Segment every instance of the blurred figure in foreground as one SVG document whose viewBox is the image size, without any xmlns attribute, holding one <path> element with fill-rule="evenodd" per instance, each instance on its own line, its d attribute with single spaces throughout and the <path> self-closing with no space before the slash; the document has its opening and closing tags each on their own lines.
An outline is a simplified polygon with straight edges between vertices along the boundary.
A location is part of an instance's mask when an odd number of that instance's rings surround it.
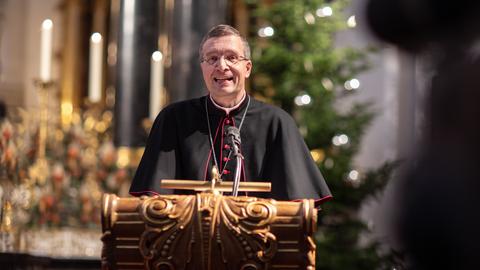
<svg viewBox="0 0 480 270">
<path fill-rule="evenodd" d="M 428 94 L 425 130 L 414 167 L 403 181 L 402 200 L 397 206 L 401 208 L 398 218 L 397 236 L 408 257 L 408 269 L 480 269 L 480 260 L 477 254 L 480 237 L 480 191 L 479 171 L 480 153 L 480 48 L 478 27 L 480 23 L 480 17 L 474 15 L 480 6 L 480 2 L 462 0 L 457 2 L 425 0 L 369 0 L 367 10 L 369 23 L 373 31 L 381 38 L 415 54 L 434 51 L 434 74 Z"/>
</svg>

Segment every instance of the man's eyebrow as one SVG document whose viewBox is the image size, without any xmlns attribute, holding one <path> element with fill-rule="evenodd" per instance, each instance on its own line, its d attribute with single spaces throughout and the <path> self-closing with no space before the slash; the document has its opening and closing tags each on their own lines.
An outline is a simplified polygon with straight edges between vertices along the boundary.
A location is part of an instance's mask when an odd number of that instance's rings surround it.
<svg viewBox="0 0 480 270">
<path fill-rule="evenodd" d="M 241 55 L 239 53 L 233 50 L 227 50 L 229 49 L 222 51 L 214 51 L 206 52 L 205 55 L 207 56 L 220 54 L 224 54 L 228 53 L 237 55 Z"/>
</svg>

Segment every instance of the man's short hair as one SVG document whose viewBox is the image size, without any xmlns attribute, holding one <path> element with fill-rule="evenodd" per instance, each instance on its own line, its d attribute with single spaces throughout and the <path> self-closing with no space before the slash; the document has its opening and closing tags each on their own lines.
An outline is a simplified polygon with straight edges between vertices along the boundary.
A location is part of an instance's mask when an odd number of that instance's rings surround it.
<svg viewBox="0 0 480 270">
<path fill-rule="evenodd" d="M 215 26 L 209 30 L 209 31 L 203 38 L 200 44 L 199 51 L 199 58 L 202 59 L 203 57 L 203 48 L 204 44 L 208 39 L 218 37 L 227 36 L 231 36 L 229 35 L 240 37 L 243 43 L 244 47 L 244 58 L 245 56 L 249 60 L 251 56 L 250 47 L 246 38 L 242 36 L 238 30 L 231 26 L 229 25 L 222 24 Z"/>
</svg>

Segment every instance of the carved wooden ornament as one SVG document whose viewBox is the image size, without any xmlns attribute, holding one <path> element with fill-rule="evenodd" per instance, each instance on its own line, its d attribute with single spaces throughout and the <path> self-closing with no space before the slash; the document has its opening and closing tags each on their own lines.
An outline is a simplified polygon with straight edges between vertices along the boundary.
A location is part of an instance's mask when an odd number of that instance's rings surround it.
<svg viewBox="0 0 480 270">
<path fill-rule="evenodd" d="M 316 227 L 317 213 L 312 200 L 304 200 L 296 202 L 277 201 L 272 199 L 263 199 L 252 197 L 233 197 L 210 193 L 200 193 L 195 195 L 162 195 L 151 197 L 129 198 L 120 198 L 112 194 L 104 194 L 102 218 L 103 236 L 102 269 L 163 269 L 174 270 L 193 269 L 197 270 L 238 269 L 244 270 L 277 269 L 315 269 L 315 242 L 313 238 Z"/>
</svg>

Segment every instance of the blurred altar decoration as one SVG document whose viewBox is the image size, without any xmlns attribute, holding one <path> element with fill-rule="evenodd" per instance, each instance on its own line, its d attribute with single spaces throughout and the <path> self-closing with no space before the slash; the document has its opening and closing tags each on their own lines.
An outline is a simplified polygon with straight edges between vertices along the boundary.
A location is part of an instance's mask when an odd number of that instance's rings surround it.
<svg viewBox="0 0 480 270">
<path fill-rule="evenodd" d="M 82 112 L 71 114 L 71 122 L 67 126 L 59 121 L 58 113 L 50 113 L 46 122 L 38 121 L 37 114 L 20 109 L 14 116 L 3 120 L 0 126 L 0 165 L 1 231 L 0 250 L 19 251 L 50 256 L 54 254 L 69 257 L 100 256 L 100 217 L 101 197 L 104 192 L 127 196 L 133 168 L 118 163 L 119 150 L 113 145 L 112 130 L 113 111 L 103 109 L 97 104 L 91 104 Z M 40 140 L 42 124 L 47 128 L 45 141 Z M 44 157 L 38 153 L 44 146 Z"/>
</svg>

